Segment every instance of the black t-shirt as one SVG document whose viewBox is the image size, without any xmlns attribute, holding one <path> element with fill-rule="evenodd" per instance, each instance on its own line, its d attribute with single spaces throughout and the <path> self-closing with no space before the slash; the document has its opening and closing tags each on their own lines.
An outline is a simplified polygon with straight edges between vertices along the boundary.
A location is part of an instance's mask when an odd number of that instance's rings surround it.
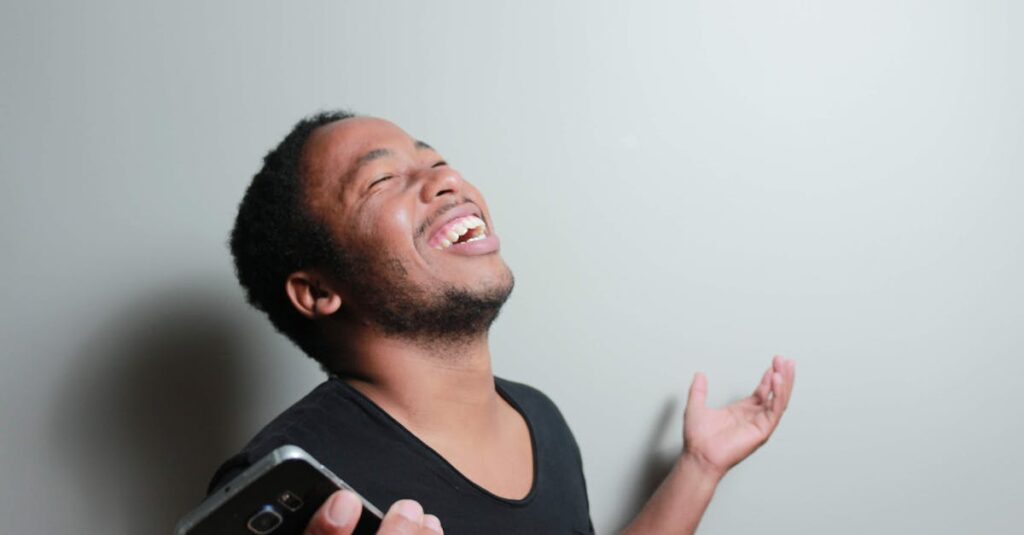
<svg viewBox="0 0 1024 535">
<path fill-rule="evenodd" d="M 337 377 L 331 377 L 261 430 L 242 451 L 224 463 L 211 481 L 210 491 L 216 490 L 254 462 L 279 446 L 290 444 L 300 446 L 383 511 L 398 499 L 409 498 L 419 501 L 426 511 L 439 517 L 446 535 L 477 534 L 588 534 L 593 532 L 580 454 L 574 437 L 556 406 L 541 392 L 528 386 L 495 378 L 496 391 L 524 417 L 530 431 L 534 463 L 533 487 L 523 500 L 515 500 L 498 497 L 470 481 L 435 451 L 420 440 L 369 399 Z"/>
</svg>

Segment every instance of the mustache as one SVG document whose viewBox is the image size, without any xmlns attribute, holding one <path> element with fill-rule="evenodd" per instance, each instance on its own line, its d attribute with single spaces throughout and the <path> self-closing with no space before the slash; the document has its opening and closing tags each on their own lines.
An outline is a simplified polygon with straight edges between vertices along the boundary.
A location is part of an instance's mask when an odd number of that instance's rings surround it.
<svg viewBox="0 0 1024 535">
<path fill-rule="evenodd" d="M 415 238 L 419 239 L 423 237 L 430 226 L 439 219 L 447 212 L 463 204 L 468 203 L 472 204 L 476 206 L 474 202 L 467 197 L 463 197 L 461 201 L 453 201 L 444 205 L 440 208 L 432 215 L 427 218 L 417 229 L 415 233 Z"/>
</svg>

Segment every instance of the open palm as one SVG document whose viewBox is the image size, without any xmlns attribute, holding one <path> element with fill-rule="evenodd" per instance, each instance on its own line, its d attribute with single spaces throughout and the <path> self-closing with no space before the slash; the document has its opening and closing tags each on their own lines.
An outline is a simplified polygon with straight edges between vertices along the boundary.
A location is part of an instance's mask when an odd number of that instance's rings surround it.
<svg viewBox="0 0 1024 535">
<path fill-rule="evenodd" d="M 692 456 L 707 468 L 722 474 L 747 457 L 767 441 L 777 426 L 790 400 L 795 376 L 795 362 L 775 355 L 771 365 L 762 377 L 761 382 L 750 396 L 722 408 L 714 409 L 706 406 L 707 380 L 701 372 L 696 374 L 690 388 L 689 397 L 684 416 L 684 453 Z"/>
</svg>

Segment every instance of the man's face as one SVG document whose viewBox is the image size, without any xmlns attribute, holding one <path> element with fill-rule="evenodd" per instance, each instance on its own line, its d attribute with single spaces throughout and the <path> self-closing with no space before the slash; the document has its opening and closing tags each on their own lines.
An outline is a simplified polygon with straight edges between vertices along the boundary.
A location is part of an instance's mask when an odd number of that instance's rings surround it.
<svg viewBox="0 0 1024 535">
<path fill-rule="evenodd" d="M 427 144 L 414 139 L 392 123 L 375 118 L 353 118 L 322 126 L 310 136 L 303 155 L 304 173 L 307 178 L 307 201 L 314 215 L 324 221 L 341 249 L 332 270 L 349 313 L 374 322 L 392 333 L 432 337 L 474 334 L 487 329 L 511 290 L 513 276 L 499 254 L 499 243 L 483 196 Z"/>
</svg>

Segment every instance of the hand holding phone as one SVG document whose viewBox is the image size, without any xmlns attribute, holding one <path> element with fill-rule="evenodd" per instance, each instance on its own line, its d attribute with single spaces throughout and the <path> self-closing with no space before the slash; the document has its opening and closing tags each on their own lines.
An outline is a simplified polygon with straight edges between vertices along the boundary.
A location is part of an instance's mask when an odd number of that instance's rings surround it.
<svg viewBox="0 0 1024 535">
<path fill-rule="evenodd" d="M 384 516 L 373 504 L 360 496 L 346 483 L 302 449 L 291 445 L 280 447 L 262 458 L 215 492 L 179 522 L 175 535 L 327 535 L 436 535 L 442 532 L 438 517 L 424 514 L 421 506 L 412 500 L 398 500 Z"/>
<path fill-rule="evenodd" d="M 304 535 L 353 535 L 360 516 L 363 511 L 362 502 L 354 492 L 342 490 L 333 494 L 316 513 L 309 523 Z M 400 500 L 394 504 L 383 518 L 377 535 L 438 535 L 444 533 L 439 520 L 435 515 L 424 514 L 422 507 L 417 502 L 410 500 Z"/>
</svg>

